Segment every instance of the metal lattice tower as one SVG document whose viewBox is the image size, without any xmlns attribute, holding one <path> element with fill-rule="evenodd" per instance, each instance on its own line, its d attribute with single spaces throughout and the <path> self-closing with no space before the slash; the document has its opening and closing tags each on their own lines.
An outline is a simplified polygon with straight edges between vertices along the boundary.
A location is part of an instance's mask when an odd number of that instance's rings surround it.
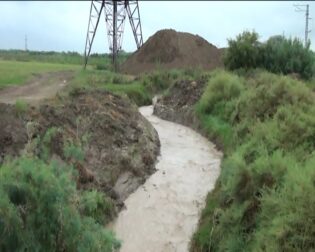
<svg viewBox="0 0 315 252">
<path fill-rule="evenodd" d="M 89 21 L 87 34 L 85 47 L 84 60 L 84 69 L 86 67 L 91 50 L 94 39 L 103 9 L 105 14 L 105 19 L 107 30 L 107 35 L 109 44 L 109 48 L 112 55 L 112 60 L 115 70 L 117 70 L 117 60 L 118 52 L 122 49 L 122 45 L 125 21 L 127 13 L 129 19 L 137 47 L 138 50 L 142 46 L 143 42 L 142 32 L 138 2 L 137 0 L 132 1 L 126 0 L 115 1 L 113 0 L 92 0 L 91 4 Z"/>
</svg>

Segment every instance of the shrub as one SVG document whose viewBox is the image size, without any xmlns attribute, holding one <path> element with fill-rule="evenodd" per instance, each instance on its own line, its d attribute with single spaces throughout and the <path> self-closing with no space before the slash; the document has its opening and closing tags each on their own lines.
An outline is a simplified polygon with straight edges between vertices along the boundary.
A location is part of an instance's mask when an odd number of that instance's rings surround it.
<svg viewBox="0 0 315 252">
<path fill-rule="evenodd" d="M 283 36 L 275 36 L 271 37 L 264 43 L 258 42 L 258 34 L 255 32 L 250 32 L 246 31 L 237 36 L 235 40 L 231 39 L 228 40 L 229 47 L 226 51 L 224 58 L 224 63 L 227 68 L 231 70 L 235 70 L 244 69 L 246 71 L 253 68 L 262 68 L 274 73 L 298 75 L 304 79 L 310 79 L 315 73 L 315 56 L 308 46 L 304 47 L 302 41 L 296 38 L 286 38 Z"/>
<path fill-rule="evenodd" d="M 105 225 L 108 223 L 109 219 L 107 218 L 112 217 L 113 217 L 114 213 L 114 206 L 111 200 L 104 194 L 95 190 L 91 190 L 93 191 L 84 191 L 82 194 L 80 201 L 80 209 L 81 213 L 85 216 L 91 217 L 96 220 L 98 224 Z"/>
<path fill-rule="evenodd" d="M 295 74 L 299 74 L 302 78 L 307 79 L 311 78 L 314 73 L 314 60 L 315 62 L 314 54 L 310 51 L 309 47 L 304 47 L 302 41 L 296 38 L 292 39 L 291 38 L 287 39 L 282 36 L 275 36 L 268 39 L 263 48 L 263 59 L 262 66 L 270 72 L 288 74 L 292 73 Z"/>
<path fill-rule="evenodd" d="M 80 199 L 80 195 L 76 189 L 76 185 L 73 179 L 75 175 L 69 167 L 62 167 L 54 163 L 47 164 L 40 160 L 36 159 L 30 159 L 22 157 L 12 162 L 4 164 L 0 169 L 0 251 L 111 251 L 120 245 L 112 234 L 108 231 L 92 217 L 81 216 L 78 210 L 78 206 Z"/>
<path fill-rule="evenodd" d="M 253 72 L 245 78 L 241 78 L 223 71 L 217 71 L 212 75 L 202 96 L 196 106 L 196 113 L 206 133 L 213 139 L 219 138 L 224 144 L 225 157 L 222 163 L 222 171 L 214 191 L 208 195 L 206 206 L 203 212 L 199 229 L 194 236 L 192 250 L 197 251 L 311 251 L 315 245 L 314 232 L 315 215 L 312 210 L 315 206 L 312 197 L 315 192 L 314 182 L 315 178 L 314 166 L 315 154 L 314 150 L 315 128 L 315 103 L 313 94 L 304 83 L 287 77 L 259 71 Z"/>
<path fill-rule="evenodd" d="M 261 45 L 258 39 L 258 33 L 254 32 L 244 31 L 243 33 L 238 35 L 235 40 L 231 39 L 228 40 L 228 44 L 229 46 L 224 56 L 224 63 L 227 68 L 231 70 L 242 68 L 248 69 L 250 68 L 254 68 L 259 66 L 261 61 L 261 54 L 260 50 Z"/>
</svg>

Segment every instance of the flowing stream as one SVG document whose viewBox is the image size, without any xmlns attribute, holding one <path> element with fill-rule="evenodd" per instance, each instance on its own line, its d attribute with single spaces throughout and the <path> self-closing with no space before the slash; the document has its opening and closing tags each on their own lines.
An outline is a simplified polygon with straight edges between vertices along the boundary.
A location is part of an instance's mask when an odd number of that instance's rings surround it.
<svg viewBox="0 0 315 252">
<path fill-rule="evenodd" d="M 140 112 L 149 120 L 158 132 L 161 144 L 161 153 L 156 166 L 157 171 L 141 186 L 125 200 L 126 209 L 122 210 L 115 221 L 112 224 L 112 228 L 118 237 L 122 242 L 121 252 L 187 252 L 189 249 L 189 244 L 193 234 L 196 229 L 202 208 L 204 207 L 207 193 L 213 189 L 220 172 L 220 163 L 222 154 L 216 150 L 213 144 L 203 137 L 194 131 L 184 126 L 160 119 L 152 114 L 154 106 L 140 107 Z"/>
</svg>

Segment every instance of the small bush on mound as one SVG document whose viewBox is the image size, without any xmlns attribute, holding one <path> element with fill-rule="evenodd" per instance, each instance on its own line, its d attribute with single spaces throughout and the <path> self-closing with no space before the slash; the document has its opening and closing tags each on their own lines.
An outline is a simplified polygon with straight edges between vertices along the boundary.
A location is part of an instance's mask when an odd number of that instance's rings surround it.
<svg viewBox="0 0 315 252">
<path fill-rule="evenodd" d="M 80 195 L 76 189 L 75 176 L 69 167 L 63 167 L 59 166 L 55 163 L 47 164 L 40 160 L 36 159 L 30 159 L 22 157 L 14 161 L 4 164 L 0 168 L 0 251 L 112 251 L 120 245 L 112 234 L 101 225 L 102 221 L 99 217 L 97 208 L 101 205 L 92 206 L 89 208 L 83 207 L 83 215 L 79 214 L 80 203 L 88 201 L 95 202 L 94 198 L 97 196 L 99 202 L 99 196 L 94 193 L 86 193 L 80 201 Z"/>
<path fill-rule="evenodd" d="M 258 34 L 255 32 L 251 32 L 245 31 L 234 39 L 229 39 L 228 42 L 229 46 L 224 56 L 224 63 L 228 70 L 244 69 L 246 71 L 255 68 L 262 68 L 274 73 L 289 74 L 297 75 L 305 79 L 309 79 L 315 75 L 315 56 L 308 46 L 304 47 L 302 41 L 296 38 L 286 38 L 282 36 L 275 36 L 271 37 L 264 43 L 258 42 Z"/>
<path fill-rule="evenodd" d="M 240 77 L 223 71 L 219 71 L 212 74 L 204 93 L 196 106 L 196 112 L 205 130 L 210 137 L 223 144 L 225 155 L 222 165 L 222 171 L 214 191 L 208 195 L 206 207 L 203 212 L 199 229 L 193 239 L 192 251 L 312 251 L 315 247 L 315 217 L 314 213 L 315 205 L 314 197 L 315 191 L 314 183 L 315 179 L 314 163 L 315 157 L 315 102 L 313 94 L 304 83 L 287 77 L 264 72 L 257 72 L 247 78 Z"/>
</svg>

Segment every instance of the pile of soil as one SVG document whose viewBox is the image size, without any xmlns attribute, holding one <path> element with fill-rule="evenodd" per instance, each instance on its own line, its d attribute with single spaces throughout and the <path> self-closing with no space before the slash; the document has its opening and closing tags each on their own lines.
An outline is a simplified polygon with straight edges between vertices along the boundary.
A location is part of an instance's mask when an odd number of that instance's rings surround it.
<svg viewBox="0 0 315 252">
<path fill-rule="evenodd" d="M 22 114 L 17 112 L 15 106 L 7 104 L 0 104 L 0 125 L 1 129 L 0 134 L 0 165 L 5 155 L 18 156 L 24 152 L 38 156 L 43 155 L 43 148 L 48 149 L 48 157 L 64 163 L 70 163 L 77 168 L 79 175 L 77 183 L 79 188 L 86 189 L 97 189 L 105 192 L 117 202 L 121 202 L 155 171 L 155 163 L 159 150 L 160 145 L 157 133 L 150 123 L 139 113 L 137 107 L 129 101 L 106 91 L 88 91 L 79 89 L 66 96 L 61 96 L 36 107 L 31 107 Z M 85 158 L 79 162 L 66 156 L 64 149 L 66 143 L 71 143 L 82 148 Z M 57 129 L 48 142 L 46 137 L 48 130 L 53 128 Z"/>
<path fill-rule="evenodd" d="M 149 72 L 158 68 L 163 69 L 169 69 L 174 68 L 178 69 L 195 68 L 199 67 L 206 70 L 211 70 L 218 67 L 222 67 L 222 51 L 199 36 L 188 33 L 180 32 L 170 29 L 160 30 L 148 39 L 141 48 L 128 58 L 121 66 L 121 72 L 128 74 L 138 74 L 146 72 Z"/>
</svg>

